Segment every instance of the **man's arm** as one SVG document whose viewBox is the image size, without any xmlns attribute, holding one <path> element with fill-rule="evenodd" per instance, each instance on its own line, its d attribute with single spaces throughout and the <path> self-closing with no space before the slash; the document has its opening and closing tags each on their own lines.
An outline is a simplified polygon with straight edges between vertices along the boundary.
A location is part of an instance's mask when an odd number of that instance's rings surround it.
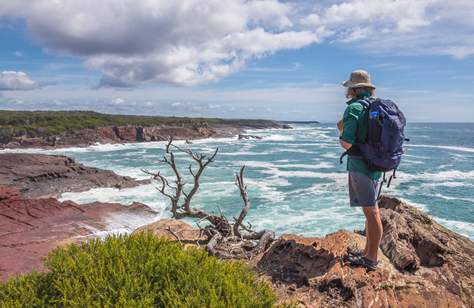
<svg viewBox="0 0 474 308">
<path fill-rule="evenodd" d="M 356 138 L 358 115 L 355 111 L 354 108 L 349 106 L 346 110 L 344 114 L 343 119 L 339 121 L 337 125 L 340 132 L 340 136 L 339 139 L 341 147 L 345 149 L 345 150 L 349 150 L 355 142 Z"/>
<path fill-rule="evenodd" d="M 337 122 L 337 127 L 339 131 L 341 137 L 343 134 L 344 128 L 344 124 L 342 118 L 341 120 Z M 341 139 L 339 139 L 340 141 L 340 145 L 346 150 L 348 150 L 353 145 Z"/>
</svg>

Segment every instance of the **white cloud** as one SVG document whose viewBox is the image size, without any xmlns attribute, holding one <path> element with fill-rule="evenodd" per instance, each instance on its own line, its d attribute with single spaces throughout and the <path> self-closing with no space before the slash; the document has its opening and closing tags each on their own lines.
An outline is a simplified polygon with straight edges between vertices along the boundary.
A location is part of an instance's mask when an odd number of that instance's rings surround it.
<svg viewBox="0 0 474 308">
<path fill-rule="evenodd" d="M 30 78 L 26 73 L 19 71 L 2 71 L 0 74 L 0 91 L 17 90 L 31 90 L 35 89 L 39 87 L 38 83 Z"/>
<path fill-rule="evenodd" d="M 240 69 L 248 60 L 270 54 L 283 49 L 299 48 L 320 40 L 319 33 L 312 31 L 301 31 L 292 28 L 291 13 L 291 5 L 275 0 L 247 1 L 237 0 L 167 0 L 102 0 L 61 1 L 41 0 L 31 1 L 5 0 L 0 9 L 0 14 L 17 16 L 25 18 L 29 30 L 47 49 L 72 55 L 83 57 L 88 67 L 99 70 L 103 73 L 101 84 L 105 86 L 132 86 L 151 81 L 183 85 L 191 85 L 218 80 Z"/>
<path fill-rule="evenodd" d="M 314 7 L 314 12 L 302 19 L 301 24 L 308 29 L 319 27 L 324 27 L 331 35 L 330 40 L 339 42 L 355 44 L 371 52 L 409 54 L 428 54 L 447 55 L 457 58 L 464 58 L 474 55 L 474 42 L 471 37 L 474 32 L 474 0 L 456 0 L 452 1 L 436 0 L 347 0 L 330 5 Z"/>
<path fill-rule="evenodd" d="M 26 21 L 28 31 L 48 50 L 82 58 L 87 67 L 102 72 L 101 85 L 119 87 L 135 86 L 148 82 L 190 85 L 217 81 L 241 69 L 252 59 L 257 59 L 282 50 L 302 48 L 311 44 L 325 42 L 336 42 L 358 46 L 370 52 L 413 54 L 438 54 L 461 58 L 474 55 L 474 2 L 470 0 L 343 0 L 325 1 L 241 0 L 83 0 L 79 1 L 65 0 L 3 0 L 0 9 L 0 15 L 19 17 Z"/>
<path fill-rule="evenodd" d="M 126 102 L 125 101 L 125 100 L 121 98 L 116 98 L 112 100 L 112 104 L 116 105 L 120 105 Z"/>
</svg>

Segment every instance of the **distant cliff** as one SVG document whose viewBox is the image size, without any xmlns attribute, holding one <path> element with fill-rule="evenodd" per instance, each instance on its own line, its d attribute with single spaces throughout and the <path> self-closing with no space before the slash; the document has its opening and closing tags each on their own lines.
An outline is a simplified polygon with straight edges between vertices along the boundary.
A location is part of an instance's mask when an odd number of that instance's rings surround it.
<svg viewBox="0 0 474 308">
<path fill-rule="evenodd" d="M 29 147 L 52 147 L 85 146 L 97 143 L 116 143 L 141 142 L 167 140 L 171 137 L 178 139 L 197 139 L 201 138 L 235 136 L 245 128 L 282 128 L 283 124 L 268 120 L 200 118 L 148 116 L 116 115 L 103 114 L 89 111 L 0 111 L 0 147 L 8 148 Z"/>
</svg>

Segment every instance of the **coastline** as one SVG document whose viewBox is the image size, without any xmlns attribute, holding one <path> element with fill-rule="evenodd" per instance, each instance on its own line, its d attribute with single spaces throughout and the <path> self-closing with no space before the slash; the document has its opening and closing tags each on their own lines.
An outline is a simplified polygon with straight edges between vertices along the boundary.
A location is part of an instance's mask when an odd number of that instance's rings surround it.
<svg viewBox="0 0 474 308">
<path fill-rule="evenodd" d="M 290 125 L 270 120 L 227 119 L 209 118 L 189 118 L 146 116 L 133 116 L 102 114 L 88 111 L 80 112 L 62 112 L 58 111 L 38 112 L 30 112 L 24 111 L 12 112 L 0 110 L 0 149 L 31 148 L 43 148 L 48 149 L 78 147 L 85 147 L 96 144 L 115 144 L 141 142 L 166 141 L 172 137 L 176 140 L 195 140 L 212 137 L 216 138 L 237 136 L 247 129 L 290 128 Z"/>
<path fill-rule="evenodd" d="M 388 206 L 383 206 L 385 238 L 380 251 L 381 266 L 376 272 L 367 272 L 363 269 L 349 267 L 343 260 L 348 247 L 362 246 L 364 236 L 350 231 L 339 231 L 316 237 L 285 234 L 278 237 L 265 253 L 254 260 L 249 260 L 249 265 L 261 273 L 263 279 L 269 281 L 281 300 L 295 301 L 307 306 L 351 306 L 358 305 L 364 307 L 390 303 L 405 306 L 415 305 L 428 308 L 431 304 L 459 306 L 472 304 L 473 296 L 468 289 L 474 284 L 471 277 L 473 241 L 439 225 L 436 221 L 404 202 L 394 198 L 384 198 Z M 19 196 L 7 197 L 0 195 L 3 204 L 14 205 L 24 216 L 28 207 L 36 210 L 30 213 L 39 218 L 17 216 L 23 221 L 35 226 L 35 230 L 29 229 L 1 238 L 3 247 L 0 251 L 2 261 L 0 274 L 10 276 L 28 272 L 33 269 L 42 270 L 41 257 L 55 247 L 68 243 L 86 240 L 92 236 L 101 237 L 116 231 L 125 231 L 119 228 L 114 229 L 112 222 L 125 219 L 131 221 L 136 217 L 148 217 L 150 223 L 141 223 L 138 229 L 156 231 L 156 225 L 161 224 L 166 228 L 170 226 L 159 212 L 155 212 L 146 203 L 125 205 L 111 202 L 98 202 L 81 204 L 63 199 L 46 198 L 40 199 Z M 74 148 L 87 152 L 95 152 L 101 149 L 130 149 L 136 147 L 162 148 L 166 141 L 152 141 L 143 143 L 118 143 Z M 0 155 L 25 155 L 17 152 L 45 152 L 58 154 L 68 148 L 24 149 L 19 148 L 0 151 Z M 239 145 L 238 136 L 229 137 L 198 139 L 191 141 L 199 147 L 200 143 L 233 141 L 233 145 Z M 254 162 L 268 171 L 277 171 L 278 164 Z M 57 231 L 57 226 L 67 226 L 67 231 L 59 229 L 61 234 L 48 232 L 52 227 Z M 274 140 L 277 144 L 288 140 L 278 134 Z M 17 253 L 17 247 L 35 253 L 31 254 Z M 34 236 L 38 230 L 42 237 L 41 245 Z M 6 264 L 6 261 L 27 266 L 22 268 Z M 247 130 L 246 134 L 258 134 L 258 130 Z M 251 141 L 252 146 L 258 146 L 260 141 Z M 276 176 L 281 173 L 268 172 L 269 176 Z M 283 129 L 269 129 L 273 134 Z M 97 189 L 100 194 L 102 189 L 100 184 Z M 311 177 L 312 172 L 303 174 Z M 15 272 L 7 272 L 11 267 Z M 451 277 L 447 281 L 441 277 Z M 113 189 L 112 193 L 121 193 Z M 39 207 L 43 212 L 36 212 Z M 176 222 L 169 222 L 174 227 Z M 10 236 L 10 242 L 5 242 Z M 18 261 L 17 255 L 22 256 Z"/>
<path fill-rule="evenodd" d="M 133 201 L 129 206 L 119 203 L 95 201 L 91 203 L 79 204 L 69 200 L 60 201 L 62 193 L 83 192 L 96 188 L 112 188 L 119 189 L 136 187 L 142 185 L 149 184 L 151 180 L 141 180 L 119 175 L 112 171 L 86 166 L 69 157 L 57 154 L 68 149 L 82 149 L 86 151 L 106 146 L 129 146 L 136 143 L 131 140 L 125 142 L 99 143 L 92 145 L 58 146 L 36 146 L 29 144 L 0 149 L 0 238 L 0 281 L 35 270 L 43 270 L 42 259 L 54 248 L 68 243 L 84 241 L 91 237 L 99 237 L 118 231 L 124 231 L 124 219 L 130 222 L 133 229 L 161 218 L 161 214 L 145 204 Z M 244 131 L 243 127 L 237 129 L 233 126 L 220 127 L 219 133 L 207 137 L 191 135 L 180 138 L 179 143 L 194 142 L 235 138 Z M 162 147 L 167 141 L 144 141 L 139 145 L 147 144 L 151 147 Z M 60 152 L 53 155 L 41 152 Z M 134 225 L 134 221 L 140 221 L 139 225 Z"/>
<path fill-rule="evenodd" d="M 280 302 L 295 301 L 305 306 L 354 306 L 370 307 L 374 305 L 397 304 L 404 307 L 412 305 L 427 307 L 434 303 L 441 306 L 469 305 L 473 303 L 472 287 L 474 283 L 474 265 L 471 257 L 474 252 L 474 243 L 469 239 L 443 227 L 417 209 L 395 198 L 384 197 L 381 206 L 382 217 L 385 231 L 379 255 L 382 264 L 375 272 L 368 272 L 360 268 L 352 268 L 343 262 L 347 249 L 362 246 L 364 236 L 350 231 L 339 231 L 320 237 L 309 237 L 292 234 L 283 234 L 264 252 L 248 262 L 251 267 L 258 271 L 263 279 L 269 282 L 277 294 Z M 0 210 L 3 215 L 1 220 L 0 281 L 35 270 L 44 271 L 42 259 L 47 253 L 56 247 L 70 243 L 78 243 L 91 237 L 99 237 L 110 233 L 111 220 L 147 216 L 150 222 L 139 227 L 135 232 L 150 231 L 157 235 L 166 235 L 170 225 L 181 236 L 198 234 L 189 226 L 176 229 L 177 223 L 180 227 L 187 223 L 162 218 L 147 205 L 135 202 L 128 206 L 122 204 L 98 202 L 83 204 L 49 198 L 27 197 L 11 186 L 0 186 Z M 50 156 L 42 154 L 1 154 L 15 157 L 30 156 L 50 157 L 64 162 L 65 156 Z M 109 171 L 90 168 L 96 173 L 110 175 Z M 85 171 L 89 167 L 72 164 L 73 168 Z M 41 180 L 48 181 L 48 177 L 39 176 Z M 187 237 L 181 237 L 179 241 L 185 241 Z M 79 174 L 87 177 L 87 172 Z M 11 183 L 21 183 L 12 179 Z M 199 237 L 199 241 L 207 241 Z"/>
</svg>

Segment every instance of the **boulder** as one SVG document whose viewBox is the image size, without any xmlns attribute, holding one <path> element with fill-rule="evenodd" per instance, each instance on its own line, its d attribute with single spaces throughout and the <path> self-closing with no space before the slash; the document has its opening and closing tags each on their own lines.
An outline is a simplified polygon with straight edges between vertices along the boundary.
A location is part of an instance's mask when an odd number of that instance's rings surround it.
<svg viewBox="0 0 474 308">
<path fill-rule="evenodd" d="M 444 227 L 424 213 L 417 209 L 396 198 L 384 197 L 379 202 L 384 231 L 381 248 L 384 253 L 400 271 L 407 272 L 422 276 L 462 299 L 464 303 L 474 304 L 474 244 L 471 240 Z"/>
<path fill-rule="evenodd" d="M 171 240 L 178 240 L 183 243 L 187 243 L 191 244 L 202 243 L 206 242 L 208 240 L 206 236 L 198 229 L 194 228 L 187 223 L 180 220 L 172 219 L 162 219 L 147 225 L 141 227 L 135 230 L 133 233 L 150 232 L 155 235 L 159 237 L 164 237 Z"/>
</svg>

